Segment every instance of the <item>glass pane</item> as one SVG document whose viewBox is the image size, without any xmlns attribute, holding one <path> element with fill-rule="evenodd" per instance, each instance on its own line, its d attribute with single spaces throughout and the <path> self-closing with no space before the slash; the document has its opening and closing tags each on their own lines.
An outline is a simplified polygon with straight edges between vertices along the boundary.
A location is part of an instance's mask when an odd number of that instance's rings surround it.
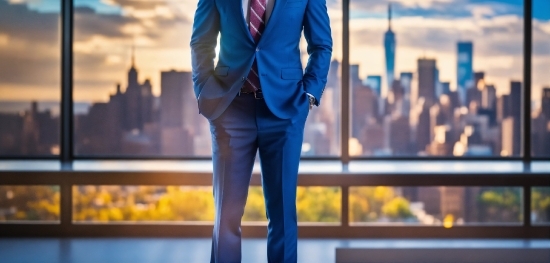
<svg viewBox="0 0 550 263">
<path fill-rule="evenodd" d="M 531 104 L 532 116 L 532 152 L 534 156 L 546 157 L 550 156 L 550 75 L 547 70 L 550 68 L 550 10 L 550 2 L 546 0 L 533 0 L 533 41 L 532 74 L 532 100 Z"/>
<path fill-rule="evenodd" d="M 60 4 L 60 0 L 24 1 L 2 1 L 0 3 L 0 130 L 0 156 L 46 156 L 59 154 L 60 130 L 59 125 L 60 93 Z"/>
<path fill-rule="evenodd" d="M 73 187 L 73 221 L 80 222 L 100 222 L 104 223 L 126 221 L 140 222 L 155 221 L 214 221 L 214 206 L 211 187 L 169 186 L 130 186 L 106 185 L 100 186 L 84 185 Z"/>
<path fill-rule="evenodd" d="M 0 222 L 28 221 L 51 222 L 58 222 L 60 219 L 60 197 L 59 186 L 0 186 Z"/>
<path fill-rule="evenodd" d="M 96 186 L 92 185 L 73 186 L 73 220 L 81 223 L 92 222 L 96 223 L 121 222 L 125 221 L 134 222 L 164 221 L 169 222 L 188 222 L 199 221 L 212 222 L 214 218 L 214 203 L 211 186 L 202 187 L 194 186 L 131 186 L 109 185 Z M 299 222 L 334 223 L 340 223 L 341 190 L 337 187 L 298 187 L 297 198 L 297 210 Z M 264 198 L 262 188 L 257 185 L 249 188 L 248 198 L 243 217 L 243 221 L 254 222 L 266 222 L 266 216 Z"/>
<path fill-rule="evenodd" d="M 341 219 L 341 188 L 337 187 L 297 187 L 297 217 L 299 223 L 340 223 Z M 267 221 L 266 218 L 265 206 L 262 188 L 258 186 L 259 187 L 251 187 L 249 193 L 244 215 L 243 217 L 243 221 Z"/>
<path fill-rule="evenodd" d="M 550 187 L 532 187 L 531 206 L 531 220 L 533 224 L 550 224 Z"/>
<path fill-rule="evenodd" d="M 456 225 L 481 225 L 522 224 L 522 191 L 520 187 L 395 187 L 378 186 L 380 187 L 351 187 L 349 199 L 350 223 L 357 225 L 366 224 L 430 225 L 449 227 Z"/>
<path fill-rule="evenodd" d="M 105 155 L 116 156 L 210 156 L 211 142 L 208 122 L 198 112 L 192 87 L 190 50 L 189 45 L 194 14 L 197 4 L 196 0 L 171 1 L 163 0 L 150 2 L 136 1 L 99 1 L 75 0 L 74 70 L 75 127 L 75 151 L 76 155 L 97 156 Z"/>
<path fill-rule="evenodd" d="M 352 116 L 350 155 L 365 156 L 514 156 L 520 155 L 523 21 L 523 4 L 522 0 L 470 1 L 453 0 L 443 1 L 368 1 L 350 0 L 350 65 Z M 465 6 L 458 11 L 457 6 Z"/>
<path fill-rule="evenodd" d="M 302 156 L 319 156 L 340 155 L 340 118 L 341 100 L 340 96 L 341 92 L 341 77 L 340 73 L 341 69 L 342 51 L 342 0 L 326 1 L 330 19 L 333 44 L 333 55 L 326 86 L 321 99 L 319 107 L 314 107 L 310 112 L 306 124 L 304 134 L 304 141 L 302 149 Z M 307 44 L 303 36 L 300 45 L 302 52 L 302 61 L 305 69 L 308 58 L 307 49 Z"/>
<path fill-rule="evenodd" d="M 341 220 L 341 187 L 298 187 L 297 192 L 297 203 L 298 223 L 335 223 L 340 224 Z"/>
<path fill-rule="evenodd" d="M 74 98 L 76 102 L 75 109 L 75 154 L 82 156 L 165 156 L 182 157 L 211 155 L 211 140 L 208 122 L 198 112 L 192 87 L 190 50 L 189 43 L 197 0 L 187 0 L 177 1 L 163 0 L 146 3 L 142 1 L 121 1 L 115 2 L 75 0 L 74 74 L 75 82 Z M 321 107 L 311 112 L 306 127 L 303 155 L 339 155 L 339 110 L 339 98 L 340 84 L 339 75 L 341 55 L 341 0 L 328 2 L 335 45 L 334 58 L 328 84 L 323 97 Z M 306 45 L 302 42 L 303 62 L 307 61 Z"/>
</svg>

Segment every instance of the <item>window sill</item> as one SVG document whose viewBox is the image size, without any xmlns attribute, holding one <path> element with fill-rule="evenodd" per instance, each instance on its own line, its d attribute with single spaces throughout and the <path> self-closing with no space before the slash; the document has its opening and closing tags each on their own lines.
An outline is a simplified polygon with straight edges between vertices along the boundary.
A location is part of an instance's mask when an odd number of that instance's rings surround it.
<svg viewBox="0 0 550 263">
<path fill-rule="evenodd" d="M 302 160 L 300 166 L 300 174 L 422 174 L 496 174 L 494 175 L 523 173 L 530 174 L 550 174 L 550 161 L 533 161 L 530 165 L 530 170 L 520 161 L 466 161 L 462 160 L 452 161 L 381 161 L 369 160 L 353 161 L 345 168 L 340 161 L 324 161 Z M 86 172 L 90 171 L 97 172 L 114 172 L 118 171 L 123 172 L 133 171 L 148 172 L 173 172 L 212 173 L 212 162 L 208 160 L 78 160 L 73 162 L 72 167 L 63 169 L 60 161 L 30 160 L 5 160 L 0 162 L 0 172 L 13 171 L 73 171 Z M 255 173 L 260 173 L 260 166 L 257 161 L 253 169 Z"/>
</svg>

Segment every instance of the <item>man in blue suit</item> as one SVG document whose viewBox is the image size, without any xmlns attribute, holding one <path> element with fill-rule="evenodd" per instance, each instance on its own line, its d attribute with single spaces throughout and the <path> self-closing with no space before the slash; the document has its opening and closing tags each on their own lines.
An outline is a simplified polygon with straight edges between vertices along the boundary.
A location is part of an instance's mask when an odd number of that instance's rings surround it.
<svg viewBox="0 0 550 263">
<path fill-rule="evenodd" d="M 268 262 L 273 263 L 289 263 L 297 261 L 297 230 L 296 197 L 297 176 L 305 121 L 312 105 L 318 106 L 325 86 L 332 52 L 332 43 L 329 19 L 325 0 L 199 0 L 194 20 L 191 43 L 194 89 L 200 113 L 209 120 L 212 134 L 213 168 L 213 187 L 216 213 L 213 233 L 211 263 L 241 262 L 241 219 L 243 215 L 255 156 L 259 152 L 268 222 Z M 309 59 L 304 73 L 300 57 L 299 42 L 303 31 L 308 47 Z M 220 49 L 218 61 L 215 66 L 214 61 L 218 35 L 220 35 Z"/>
</svg>

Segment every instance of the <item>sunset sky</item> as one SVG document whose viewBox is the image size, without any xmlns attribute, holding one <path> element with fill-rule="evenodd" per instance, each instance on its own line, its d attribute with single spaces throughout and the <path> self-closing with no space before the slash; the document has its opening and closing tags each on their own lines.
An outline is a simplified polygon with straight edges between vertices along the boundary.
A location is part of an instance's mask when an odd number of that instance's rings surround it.
<svg viewBox="0 0 550 263">
<path fill-rule="evenodd" d="M 160 72 L 172 69 L 190 71 L 190 54 L 189 43 L 196 0 L 75 0 L 74 79 L 75 101 L 106 101 L 119 82 L 126 87 L 126 72 L 130 66 L 131 46 L 136 45 L 136 60 L 140 81 L 151 79 L 155 95 L 160 94 Z M 397 38 L 396 72 L 408 71 L 416 72 L 416 60 L 421 57 L 436 58 L 442 81 L 450 81 L 452 90 L 456 87 L 456 42 L 462 40 L 474 42 L 474 71 L 485 71 L 487 82 L 495 84 L 500 94 L 508 92 L 510 80 L 522 80 L 523 24 L 523 0 L 392 0 L 394 7 L 393 30 Z M 0 88 L 0 100 L 59 100 L 60 62 L 59 0 L 0 0 Z M 387 10 L 388 0 L 351 0 L 350 41 L 350 59 L 352 64 L 360 64 L 361 77 L 368 75 L 384 75 L 383 35 L 387 28 Z M 546 0 L 535 0 L 533 79 L 534 97 L 540 97 L 540 88 L 550 85 L 550 34 L 550 3 Z M 341 59 L 341 1 L 327 0 L 333 29 L 335 59 Z"/>
</svg>

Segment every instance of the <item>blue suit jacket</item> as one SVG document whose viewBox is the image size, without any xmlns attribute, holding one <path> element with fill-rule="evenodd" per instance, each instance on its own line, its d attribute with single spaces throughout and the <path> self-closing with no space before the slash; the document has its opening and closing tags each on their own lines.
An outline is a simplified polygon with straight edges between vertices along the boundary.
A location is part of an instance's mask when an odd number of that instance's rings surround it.
<svg viewBox="0 0 550 263">
<path fill-rule="evenodd" d="M 199 0 L 194 20 L 191 44 L 194 90 L 199 106 L 199 110 L 207 119 L 216 119 L 228 106 L 240 90 L 256 57 L 261 86 L 266 104 L 275 116 L 284 119 L 294 116 L 308 104 L 307 92 L 314 96 L 318 105 L 325 87 L 332 51 L 332 42 L 329 19 L 325 0 L 275 0 L 273 11 L 259 42 L 255 43 L 249 32 L 242 10 L 242 0 Z M 304 73 L 302 69 L 299 46 L 302 30 L 308 45 L 309 59 Z M 215 50 L 218 34 L 221 34 L 218 64 L 214 66 Z"/>
</svg>

